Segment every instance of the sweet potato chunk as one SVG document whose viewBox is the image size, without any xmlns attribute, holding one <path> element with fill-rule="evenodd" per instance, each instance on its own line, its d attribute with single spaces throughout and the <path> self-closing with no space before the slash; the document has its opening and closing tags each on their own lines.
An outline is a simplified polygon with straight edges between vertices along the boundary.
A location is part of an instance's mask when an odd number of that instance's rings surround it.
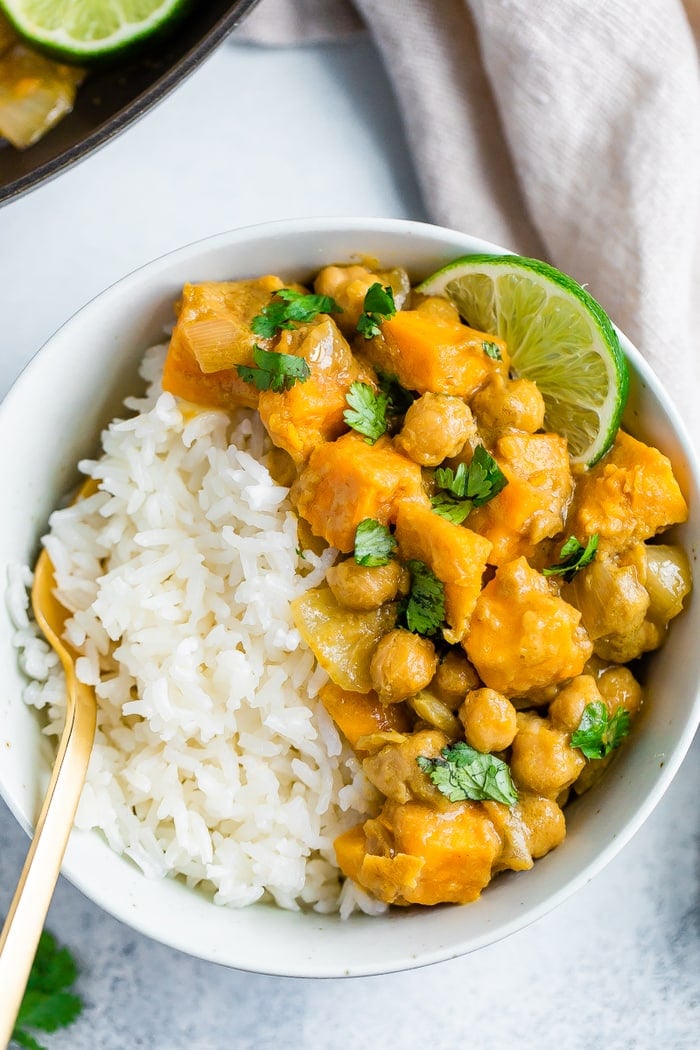
<svg viewBox="0 0 700 1050">
<path fill-rule="evenodd" d="M 481 592 L 473 612 L 469 631 L 463 642 L 467 655 L 485 684 L 509 697 L 522 695 L 580 674 L 592 651 L 592 644 L 580 622 L 581 614 L 558 596 L 545 578 L 529 566 L 522 557 L 499 568 L 494 577 Z"/>
<path fill-rule="evenodd" d="M 282 392 L 264 391 L 259 395 L 259 410 L 261 419 L 275 445 L 287 451 L 296 464 L 304 463 L 316 446 L 323 442 L 333 440 L 348 429 L 343 417 L 347 404 L 345 397 L 352 383 L 360 377 L 360 369 L 346 341 L 331 318 L 322 315 L 319 320 L 290 331 L 282 331 L 275 351 L 303 358 L 308 362 L 311 374 L 306 381 L 296 383 L 288 390 Z"/>
<path fill-rule="evenodd" d="M 566 511 L 573 491 L 566 440 L 559 435 L 550 433 L 540 434 L 514 433 L 502 437 L 496 444 L 495 458 L 509 482 L 494 499 L 471 512 L 469 526 L 490 540 L 493 546 L 489 558 L 490 564 L 501 565 L 522 555 L 531 556 L 541 539 L 554 536 L 562 530 Z"/>
<path fill-rule="evenodd" d="M 452 322 L 419 310 L 401 310 L 381 325 L 382 335 L 368 342 L 366 352 L 373 364 L 383 371 L 396 376 L 402 387 L 422 393 L 429 392 L 454 395 L 468 399 L 479 389 L 494 370 L 503 368 L 503 363 L 490 358 L 483 348 L 484 342 L 495 343 L 505 355 L 505 344 L 495 337 L 478 332 L 460 323 Z"/>
<path fill-rule="evenodd" d="M 342 871 L 380 900 L 400 905 L 415 904 L 430 905 L 444 902 L 465 903 L 477 899 L 490 880 L 493 865 L 501 851 L 503 841 L 482 806 L 472 802 L 455 803 L 444 809 L 436 810 L 419 802 L 398 803 L 388 800 L 377 818 L 364 823 L 364 856 L 358 865 L 360 838 L 355 828 L 335 841 L 336 857 Z"/>
<path fill-rule="evenodd" d="M 620 431 L 610 452 L 577 482 L 569 529 L 580 538 L 598 533 L 602 545 L 618 550 L 650 538 L 663 529 L 687 519 L 687 506 L 667 457 L 657 450 Z"/>
<path fill-rule="evenodd" d="M 353 748 L 357 747 L 357 741 L 362 737 L 381 732 L 392 731 L 405 732 L 410 729 L 410 719 L 404 705 L 383 705 L 375 692 L 361 693 L 348 690 L 329 682 L 319 689 L 319 698 L 328 713 Z"/>
<path fill-rule="evenodd" d="M 364 518 L 372 518 L 385 525 L 394 522 L 399 504 L 404 499 L 428 502 L 422 484 L 420 467 L 393 450 L 390 438 L 381 438 L 373 445 L 369 445 L 359 434 L 349 433 L 332 442 L 323 444 L 314 449 L 307 465 L 292 489 L 291 495 L 299 512 L 310 524 L 313 532 L 341 551 L 353 551 L 356 527 Z"/>
<path fill-rule="evenodd" d="M 171 337 L 163 375 L 163 389 L 200 405 L 228 410 L 240 405 L 257 407 L 259 391 L 239 377 L 235 366 L 239 364 L 251 365 L 254 344 L 262 341 L 249 329 L 252 318 L 268 304 L 274 292 L 283 287 L 283 283 L 277 276 L 266 276 L 255 279 L 232 282 L 206 282 L 184 285 L 176 324 Z M 225 367 L 214 368 L 211 355 L 204 358 L 202 349 L 205 343 L 225 361 Z M 217 324 L 218 334 L 215 341 L 210 334 L 213 321 Z"/>
<path fill-rule="evenodd" d="M 454 523 L 434 513 L 429 506 L 413 502 L 406 502 L 399 505 L 396 517 L 396 536 L 403 559 L 416 559 L 425 563 L 445 586 L 446 618 L 455 635 L 451 640 L 457 641 L 463 636 L 481 588 L 482 578 L 491 546 L 488 540 L 469 529 Z"/>
</svg>

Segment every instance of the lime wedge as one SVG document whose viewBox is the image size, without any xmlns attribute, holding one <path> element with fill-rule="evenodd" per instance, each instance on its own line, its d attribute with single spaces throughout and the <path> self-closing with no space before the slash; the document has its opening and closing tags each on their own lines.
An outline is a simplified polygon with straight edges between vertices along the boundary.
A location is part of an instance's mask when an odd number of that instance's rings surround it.
<svg viewBox="0 0 700 1050">
<path fill-rule="evenodd" d="M 188 4 L 190 0 L 120 0 L 114 3 L 107 0 L 0 0 L 0 8 L 18 32 L 30 43 L 53 56 L 76 62 L 86 62 L 111 56 L 141 41 L 167 25 Z"/>
<path fill-rule="evenodd" d="M 514 373 L 536 382 L 546 404 L 545 427 L 566 437 L 572 462 L 591 466 L 606 453 L 613 443 L 626 402 L 629 380 L 627 365 L 614 329 L 602 307 L 574 280 L 543 262 L 514 255 L 473 255 L 461 257 L 433 274 L 417 287 L 422 294 L 447 297 L 458 309 L 462 317 L 471 327 L 506 339 Z"/>
</svg>

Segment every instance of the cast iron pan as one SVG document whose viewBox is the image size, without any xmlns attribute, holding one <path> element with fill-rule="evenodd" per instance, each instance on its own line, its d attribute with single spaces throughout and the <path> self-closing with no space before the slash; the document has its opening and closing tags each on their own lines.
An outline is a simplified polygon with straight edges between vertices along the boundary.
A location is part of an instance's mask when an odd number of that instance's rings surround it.
<svg viewBox="0 0 700 1050">
<path fill-rule="evenodd" d="M 92 71 L 79 89 L 74 110 L 41 140 L 27 150 L 19 151 L 5 144 L 0 147 L 0 204 L 20 195 L 48 180 L 110 140 L 158 102 L 184 79 L 226 37 L 258 0 L 209 0 L 205 3 L 194 3 L 190 12 L 167 37 L 157 41 L 126 63 Z"/>
</svg>

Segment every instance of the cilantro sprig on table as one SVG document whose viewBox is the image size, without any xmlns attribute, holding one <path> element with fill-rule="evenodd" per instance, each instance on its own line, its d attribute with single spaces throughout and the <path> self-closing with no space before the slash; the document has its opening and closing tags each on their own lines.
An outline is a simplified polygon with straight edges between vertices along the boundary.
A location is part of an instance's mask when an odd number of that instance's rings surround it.
<svg viewBox="0 0 700 1050">
<path fill-rule="evenodd" d="M 480 506 L 494 498 L 507 485 L 507 478 L 500 469 L 496 461 L 480 444 L 475 450 L 472 460 L 468 467 L 464 463 L 460 463 L 456 470 L 449 468 L 437 468 L 434 475 L 435 484 L 442 490 L 431 498 L 432 509 L 441 516 L 457 524 L 463 522 L 474 507 Z"/>
<path fill-rule="evenodd" d="M 602 759 L 619 747 L 630 730 L 630 713 L 620 705 L 611 717 L 604 702 L 592 702 L 585 707 L 578 727 L 571 737 L 571 747 L 580 749 L 587 759 Z"/>
<path fill-rule="evenodd" d="M 59 948 L 55 938 L 45 930 L 41 936 L 25 993 L 11 1038 L 14 1043 L 29 1050 L 47 1050 L 32 1034 L 29 1029 L 50 1033 L 73 1023 L 82 1011 L 83 1003 L 79 996 L 69 990 L 76 980 L 78 973 L 75 961 L 67 947 Z"/>
<path fill-rule="evenodd" d="M 344 421 L 352 428 L 365 437 L 365 441 L 369 444 L 373 444 L 388 430 L 387 411 L 389 400 L 389 394 L 378 391 L 368 384 L 356 380 L 351 385 L 346 397 L 346 402 L 350 407 L 344 411 Z"/>
<path fill-rule="evenodd" d="M 311 376 L 310 367 L 304 358 L 265 349 L 255 344 L 253 351 L 254 366 L 236 365 L 237 374 L 245 381 L 253 385 L 260 391 L 271 391 L 279 393 L 290 389 L 297 382 L 304 382 Z"/>
<path fill-rule="evenodd" d="M 363 311 L 360 316 L 356 327 L 358 332 L 368 340 L 380 334 L 380 323 L 395 315 L 396 307 L 391 287 L 382 285 L 377 281 L 368 289 L 363 302 Z"/>
<path fill-rule="evenodd" d="M 416 558 L 406 561 L 406 566 L 410 574 L 410 590 L 408 596 L 402 602 L 399 610 L 398 621 L 404 623 L 408 630 L 421 635 L 428 636 L 436 634 L 445 621 L 445 596 L 444 585 L 426 564 Z"/>
<path fill-rule="evenodd" d="M 544 576 L 562 575 L 566 582 L 571 582 L 576 573 L 592 562 L 598 549 L 599 537 L 597 533 L 592 535 L 584 547 L 574 536 L 570 536 L 561 548 L 559 556 L 560 560 L 558 564 L 543 568 L 542 572 Z"/>
<path fill-rule="evenodd" d="M 388 564 L 397 546 L 397 541 L 386 526 L 371 518 L 366 518 L 359 523 L 355 532 L 354 551 L 354 559 L 357 564 L 368 567 L 378 567 Z"/>
<path fill-rule="evenodd" d="M 282 288 L 275 292 L 273 300 L 257 315 L 252 319 L 250 327 L 253 333 L 263 338 L 272 338 L 278 330 L 294 329 L 297 324 L 311 321 L 321 313 L 342 313 L 342 308 L 329 296 L 306 293 L 287 288 Z"/>
<path fill-rule="evenodd" d="M 442 749 L 440 758 L 418 756 L 416 760 L 420 768 L 428 775 L 435 786 L 452 802 L 467 800 L 480 801 L 496 801 L 512 807 L 518 800 L 518 793 L 513 783 L 508 765 L 501 759 L 491 754 L 479 752 L 462 740 Z"/>
</svg>

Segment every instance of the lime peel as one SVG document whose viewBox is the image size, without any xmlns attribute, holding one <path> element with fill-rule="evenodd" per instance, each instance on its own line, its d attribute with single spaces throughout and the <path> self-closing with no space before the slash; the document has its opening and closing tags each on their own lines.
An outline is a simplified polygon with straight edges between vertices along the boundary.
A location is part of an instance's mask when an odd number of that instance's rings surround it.
<svg viewBox="0 0 700 1050">
<path fill-rule="evenodd" d="M 106 3 L 102 0 L 0 0 L 0 9 L 20 35 L 29 43 L 53 57 L 75 62 L 86 63 L 117 55 L 142 42 L 166 27 L 189 6 L 191 0 L 120 0 L 119 4 Z"/>
<path fill-rule="evenodd" d="M 545 427 L 567 438 L 572 463 L 592 466 L 611 448 L 625 407 L 629 384 L 627 364 L 612 322 L 598 302 L 571 278 L 542 261 L 510 254 L 498 255 L 475 254 L 458 258 L 423 281 L 416 289 L 423 294 L 447 297 L 459 310 L 461 316 L 471 327 L 503 338 L 507 343 L 514 373 L 536 382 L 545 402 Z"/>
</svg>

